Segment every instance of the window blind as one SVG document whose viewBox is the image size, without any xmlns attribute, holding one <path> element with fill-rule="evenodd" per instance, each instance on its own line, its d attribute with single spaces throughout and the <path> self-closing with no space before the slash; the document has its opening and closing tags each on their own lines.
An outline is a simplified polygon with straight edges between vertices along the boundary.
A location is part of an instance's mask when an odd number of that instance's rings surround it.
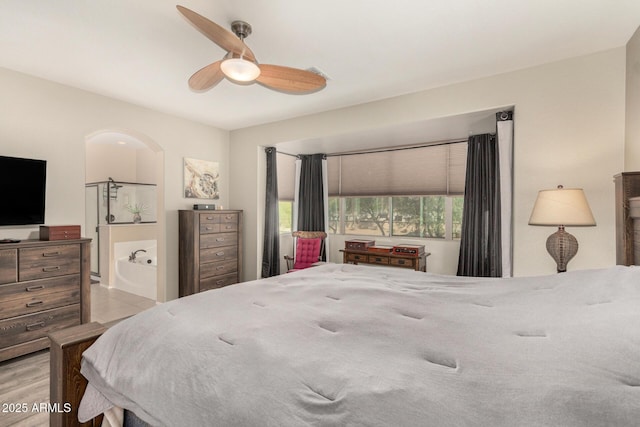
<svg viewBox="0 0 640 427">
<path fill-rule="evenodd" d="M 358 196 L 427 195 L 464 195 L 467 148 L 467 142 L 457 142 L 437 145 L 378 152 L 330 156 L 327 163 L 329 192 L 329 196 L 353 197 Z"/>
<path fill-rule="evenodd" d="M 278 198 L 279 200 L 288 201 L 294 201 L 295 183 L 295 172 L 296 170 L 295 165 L 296 157 L 287 154 L 277 153 L 276 162 L 277 160 Z"/>
</svg>

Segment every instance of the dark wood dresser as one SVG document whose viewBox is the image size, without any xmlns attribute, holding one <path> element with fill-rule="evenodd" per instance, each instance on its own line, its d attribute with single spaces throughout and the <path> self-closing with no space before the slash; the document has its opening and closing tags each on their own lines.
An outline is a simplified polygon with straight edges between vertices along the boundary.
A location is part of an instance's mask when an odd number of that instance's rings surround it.
<svg viewBox="0 0 640 427">
<path fill-rule="evenodd" d="M 50 345 L 48 334 L 54 331 L 90 321 L 90 239 L 74 239 L 76 240 L 54 241 L 26 240 L 21 242 L 0 245 L 0 361 L 46 348 Z"/>
<path fill-rule="evenodd" d="M 242 264 L 242 210 L 218 210 L 214 211 L 190 210 L 179 210 L 179 297 L 184 296 L 237 283 L 241 280 Z"/>
<path fill-rule="evenodd" d="M 634 265 L 635 260 L 634 251 L 634 221 L 629 214 L 629 199 L 640 196 L 640 172 L 624 172 L 614 176 L 615 190 L 615 209 L 616 231 L 616 264 L 621 265 Z"/>
</svg>

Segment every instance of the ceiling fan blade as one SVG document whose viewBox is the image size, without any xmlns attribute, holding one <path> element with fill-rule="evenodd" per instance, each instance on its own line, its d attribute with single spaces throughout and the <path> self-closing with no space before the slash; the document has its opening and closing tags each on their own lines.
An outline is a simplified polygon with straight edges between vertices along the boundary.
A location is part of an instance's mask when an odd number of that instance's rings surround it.
<svg viewBox="0 0 640 427">
<path fill-rule="evenodd" d="M 220 68 L 221 60 L 220 60 L 206 66 L 201 69 L 192 75 L 189 80 L 189 85 L 191 89 L 198 91 L 204 91 L 209 89 L 219 83 L 224 78 L 224 74 Z"/>
<path fill-rule="evenodd" d="M 326 79 L 319 75 L 309 71 L 282 66 L 265 64 L 260 64 L 261 75 L 255 80 L 259 83 L 269 88 L 281 91 L 295 93 L 309 93 L 323 89 L 326 85 Z"/>
<path fill-rule="evenodd" d="M 232 33 L 219 25 L 191 10 L 177 4 L 178 11 L 194 25 L 198 30 L 215 43 L 225 50 L 246 58 L 254 62 L 256 61 L 255 57 L 253 53 L 246 44 Z"/>
</svg>

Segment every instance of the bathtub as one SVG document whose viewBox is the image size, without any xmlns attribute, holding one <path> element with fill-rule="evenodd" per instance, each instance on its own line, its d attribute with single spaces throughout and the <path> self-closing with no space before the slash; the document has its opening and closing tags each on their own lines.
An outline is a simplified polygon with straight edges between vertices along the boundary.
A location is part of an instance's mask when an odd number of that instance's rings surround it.
<svg viewBox="0 0 640 427">
<path fill-rule="evenodd" d="M 155 301 L 157 298 L 157 242 L 154 240 L 146 240 L 144 241 L 118 242 L 114 244 L 115 276 L 113 287 L 117 289 L 151 299 Z M 129 258 L 132 253 L 141 249 L 147 252 L 138 252 L 133 262 Z"/>
</svg>

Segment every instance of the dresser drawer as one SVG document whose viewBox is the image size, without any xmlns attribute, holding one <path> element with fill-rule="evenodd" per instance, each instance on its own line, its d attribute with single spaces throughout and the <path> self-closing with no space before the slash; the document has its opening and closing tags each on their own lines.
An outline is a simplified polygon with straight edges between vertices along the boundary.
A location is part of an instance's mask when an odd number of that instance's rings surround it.
<svg viewBox="0 0 640 427">
<path fill-rule="evenodd" d="M 238 273 L 228 274 L 229 275 L 211 277 L 211 278 L 200 280 L 200 291 L 203 291 L 220 288 L 229 285 L 233 284 L 238 283 Z"/>
<path fill-rule="evenodd" d="M 0 285 L 0 305 L 4 302 L 23 298 L 27 296 L 39 298 L 51 293 L 65 291 L 69 291 L 80 288 L 81 279 L 79 274 L 74 275 L 45 279 L 2 285 Z"/>
<path fill-rule="evenodd" d="M 51 309 L 80 303 L 80 290 L 77 284 L 75 290 L 48 293 L 38 297 L 30 295 L 24 294 L 20 298 L 9 301 L 4 301 L 0 302 L 0 319 L 4 319 L 12 317 L 25 315 Z"/>
<path fill-rule="evenodd" d="M 0 284 L 13 283 L 17 281 L 16 266 L 17 268 L 17 249 L 2 249 L 0 252 Z"/>
<path fill-rule="evenodd" d="M 389 258 L 390 257 L 386 256 L 369 255 L 368 258 L 368 262 L 372 264 L 388 265 L 389 263 Z"/>
<path fill-rule="evenodd" d="M 221 225 L 218 223 L 212 223 L 206 222 L 208 223 L 201 223 L 200 226 L 200 232 L 201 234 L 214 233 L 219 233 Z"/>
<path fill-rule="evenodd" d="M 33 314 L 16 317 L 0 321 L 0 348 L 9 346 L 33 340 L 47 336 L 47 334 L 55 330 L 61 329 L 80 324 L 80 305 L 77 304 L 69 306 L 40 312 Z"/>
<path fill-rule="evenodd" d="M 213 213 L 201 213 L 200 215 L 199 213 L 200 224 L 216 224 L 220 223 L 220 215 Z"/>
<path fill-rule="evenodd" d="M 411 259 L 391 258 L 390 260 L 390 264 L 394 266 L 410 268 L 414 269 L 415 267 L 414 263 L 419 261 L 419 258 Z"/>
<path fill-rule="evenodd" d="M 220 218 L 219 219 L 221 224 L 238 224 L 238 213 L 226 213 L 224 214 L 220 214 Z"/>
<path fill-rule="evenodd" d="M 217 263 L 206 263 L 200 265 L 200 276 L 202 279 L 207 278 L 214 276 L 218 276 L 237 272 L 237 260 L 233 260 L 229 261 Z"/>
<path fill-rule="evenodd" d="M 237 259 L 238 251 L 237 246 L 226 246 L 226 247 L 203 249 L 200 250 L 200 263 L 215 262 L 229 260 L 233 259 L 233 260 Z"/>
<path fill-rule="evenodd" d="M 238 240 L 237 233 L 220 233 L 216 234 L 208 234 L 200 236 L 200 248 L 202 249 L 219 247 L 232 246 L 237 246 Z"/>
<path fill-rule="evenodd" d="M 20 281 L 24 281 L 70 274 L 75 274 L 80 272 L 80 245 L 60 245 L 58 246 L 51 246 L 31 248 L 19 248 L 18 276 Z"/>
</svg>

